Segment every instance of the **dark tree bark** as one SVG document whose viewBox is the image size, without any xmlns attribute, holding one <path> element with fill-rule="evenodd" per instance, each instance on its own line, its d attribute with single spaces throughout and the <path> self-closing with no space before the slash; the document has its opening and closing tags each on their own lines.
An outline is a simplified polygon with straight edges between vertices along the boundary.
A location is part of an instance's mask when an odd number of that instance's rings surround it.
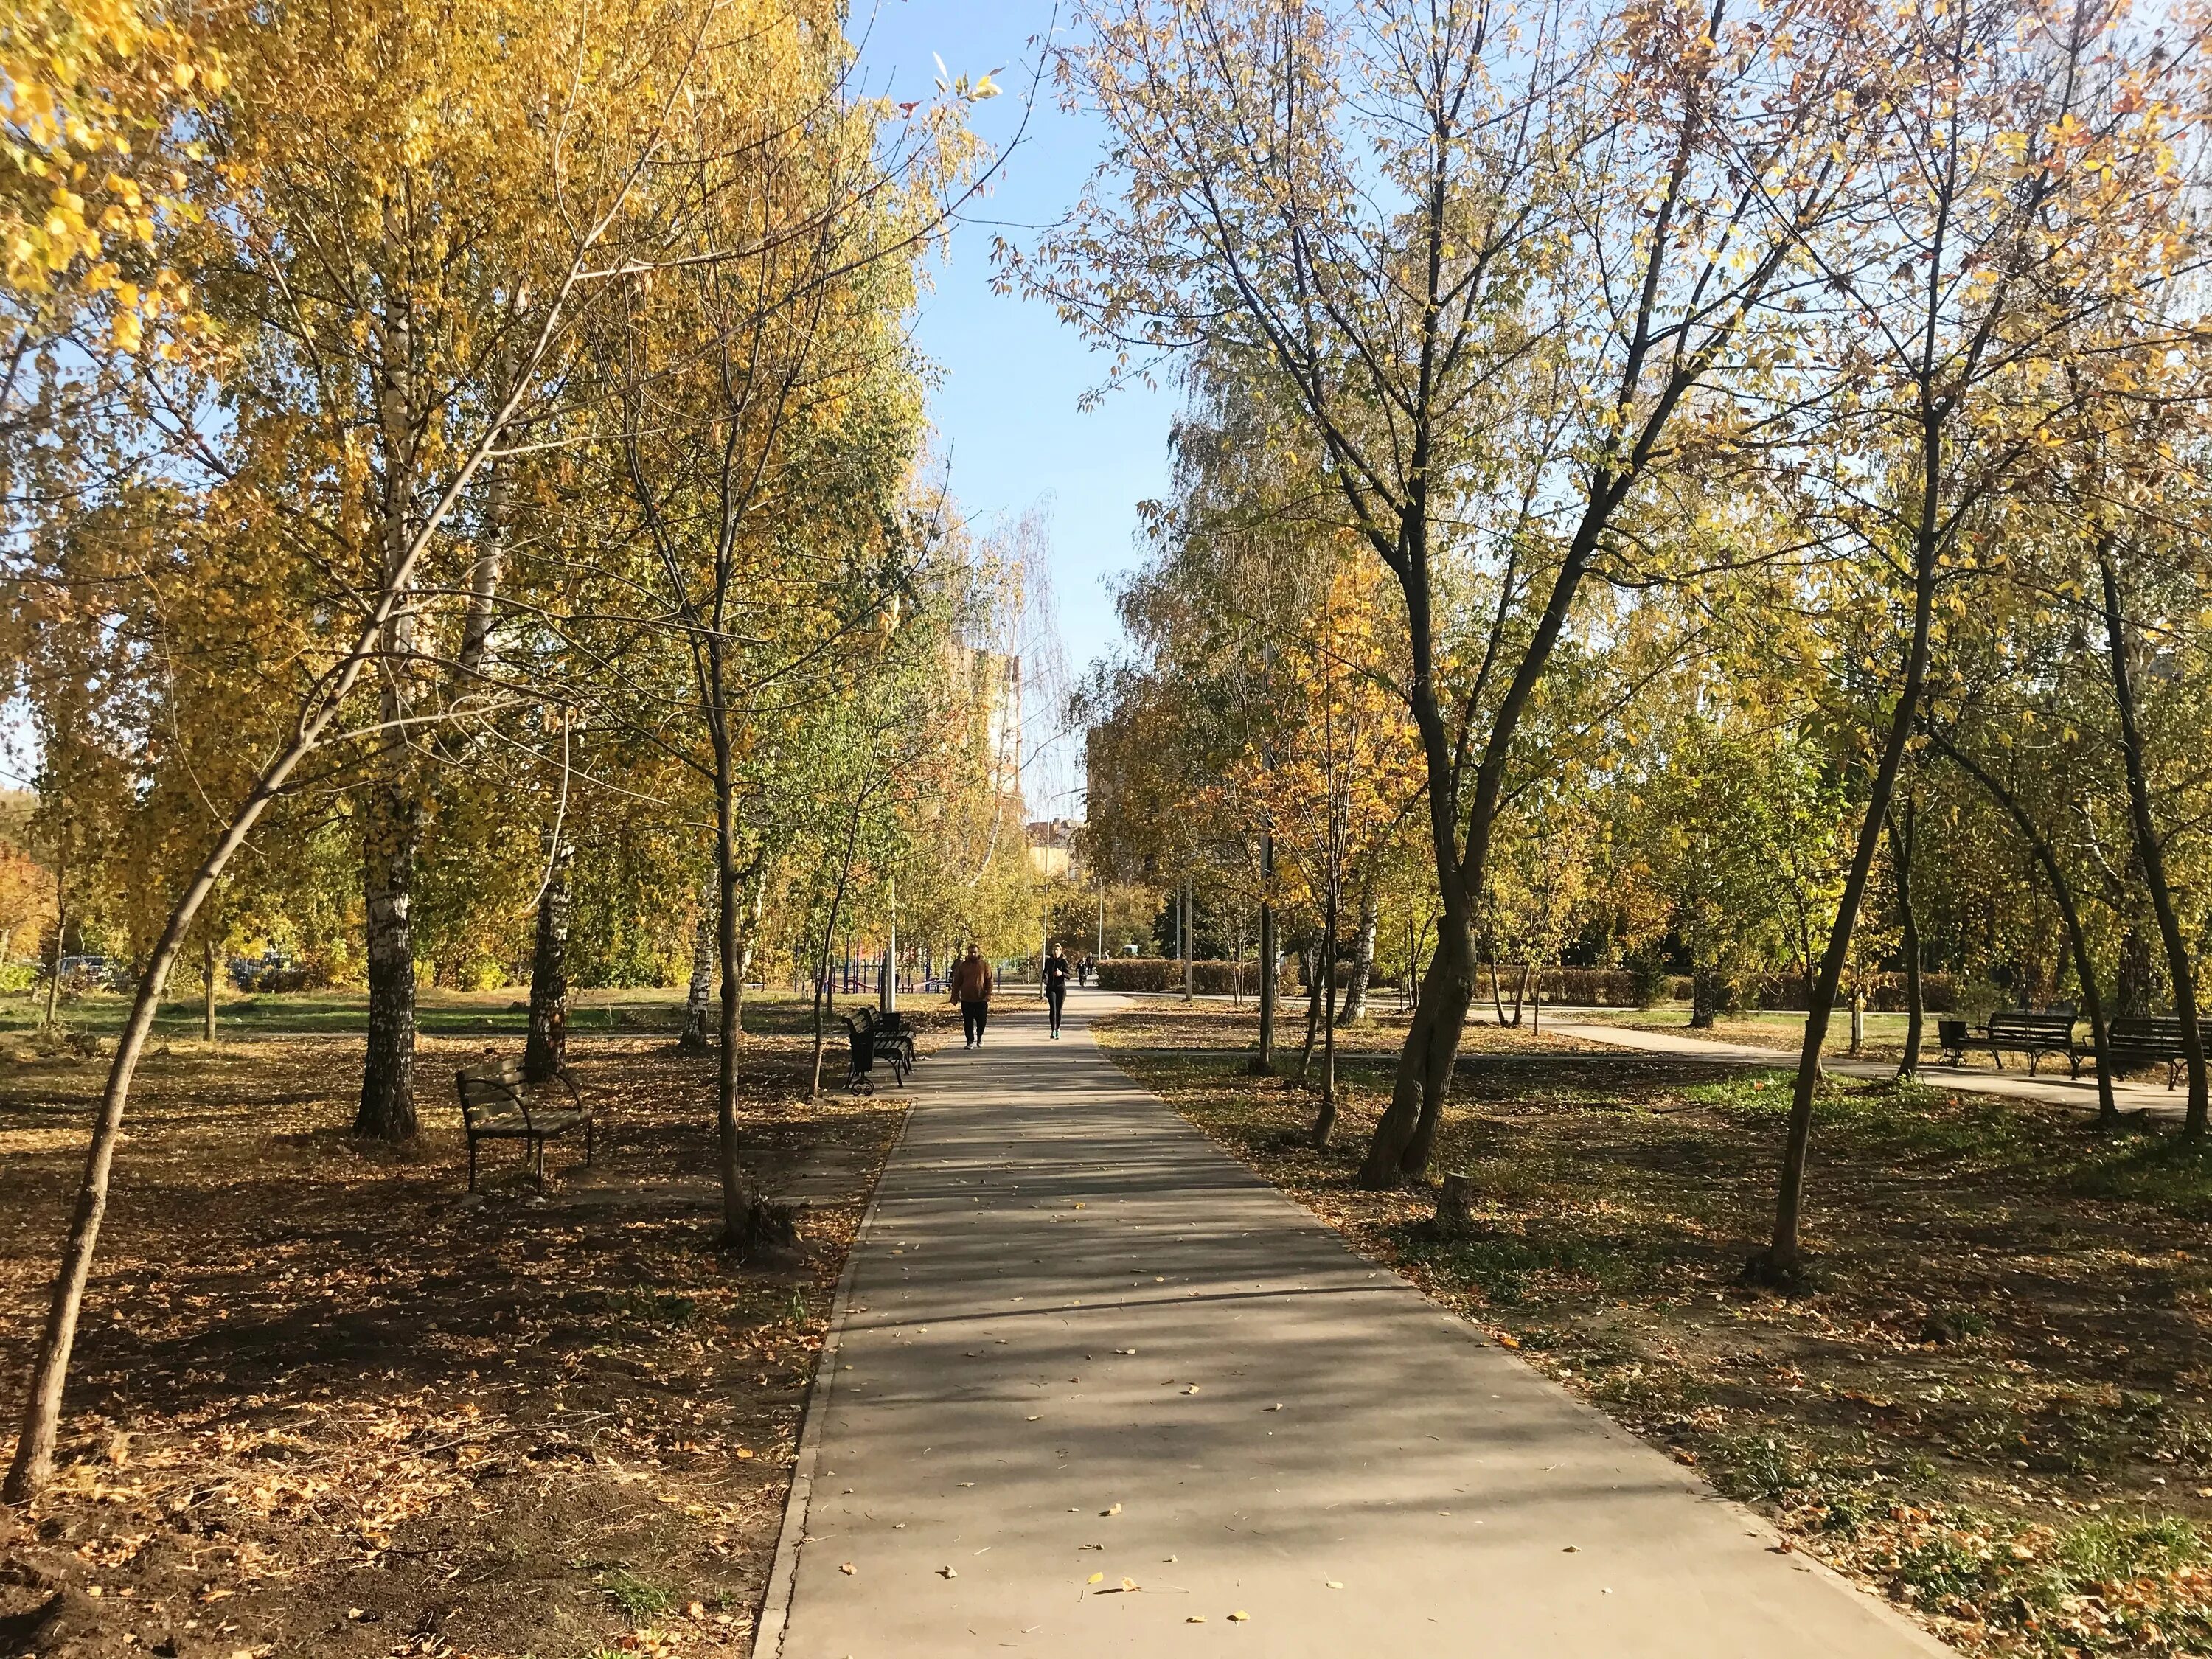
<svg viewBox="0 0 2212 1659">
<path fill-rule="evenodd" d="M 1775 1226 L 1768 1249 L 1753 1264 L 1759 1275 L 1788 1283 L 1802 1273 L 1802 1222 L 1803 1189 L 1814 1099 L 1821 1076 L 1821 1055 L 1875 859 L 1906 749 L 1915 726 L 1927 674 L 1933 606 L 1943 532 L 1936 515 L 1942 428 L 1932 416 L 1923 435 L 1921 517 L 1914 544 L 1912 621 L 1895 708 L 1889 722 L 1827 942 L 1808 995 L 1808 1009 L 1778 1178 Z"/>
<path fill-rule="evenodd" d="M 365 815 L 363 876 L 368 915 L 368 1035 L 362 1092 L 353 1131 L 356 1135 L 400 1144 L 413 1139 L 418 1127 L 413 1089 L 413 1066 L 416 1050 L 416 975 L 410 911 L 414 860 L 420 837 L 421 808 L 411 790 L 388 779 L 370 786 Z"/>
<path fill-rule="evenodd" d="M 1908 799 L 1901 820 L 1893 812 L 1887 821 L 1900 928 L 1900 947 L 1905 960 L 1907 990 L 1907 1027 L 1904 1048 L 1893 1081 L 1899 1085 L 1911 1084 L 1917 1077 L 1924 1031 L 1924 990 L 1922 955 L 1911 888 L 1912 861 L 1917 836 L 1917 809 L 1914 802 Z"/>
<path fill-rule="evenodd" d="M 702 894 L 698 916 L 696 922 L 691 975 L 687 994 L 684 1022 L 678 1042 L 679 1049 L 702 1053 L 711 1047 L 710 1036 L 715 951 L 715 896 L 717 885 L 711 878 Z"/>
<path fill-rule="evenodd" d="M 211 1044 L 216 1042 L 217 1035 L 218 951 L 216 941 L 211 933 L 204 942 L 204 1040 Z"/>
<path fill-rule="evenodd" d="M 524 1063 L 525 1078 L 532 1083 L 547 1081 L 565 1068 L 568 1006 L 566 956 L 570 925 L 573 844 L 564 836 L 553 853 L 538 904 L 530 997 L 529 1026 Z"/>
<path fill-rule="evenodd" d="M 1250 1065 L 1253 1075 L 1272 1075 L 1273 1068 L 1273 1055 L 1279 992 L 1276 967 L 1278 951 L 1275 918 L 1272 902 L 1262 899 L 1259 923 L 1261 969 L 1258 1050 Z M 1269 854 L 1263 850 L 1263 868 Z"/>
<path fill-rule="evenodd" d="M 1968 775 L 2004 811 L 2036 860 L 2063 919 L 2092 1035 L 2099 1095 L 2099 1122 L 2109 1127 L 2118 1121 L 2109 1053 L 2109 1026 L 2086 933 L 2073 888 L 2057 861 L 2054 848 L 2017 797 L 1940 731 L 1929 728 L 1933 746 Z"/>
<path fill-rule="evenodd" d="M 1379 903 L 1371 878 L 1363 887 L 1358 933 L 1355 947 L 1351 976 L 1335 1024 L 1349 1029 L 1364 1018 L 1372 976 L 1379 923 Z"/>
<path fill-rule="evenodd" d="M 1692 1029 L 1711 1029 L 1715 1023 L 1717 999 L 1717 970 L 1708 963 L 1693 965 L 1692 975 L 1692 1006 L 1689 1024 Z"/>
<path fill-rule="evenodd" d="M 1312 1143 L 1316 1149 L 1327 1150 L 1337 1114 L 1335 1060 L 1336 963 L 1338 951 L 1339 895 L 1334 884 L 1325 896 L 1323 960 L 1325 963 L 1321 1028 L 1323 1054 L 1321 1099 L 1312 1132 Z"/>
<path fill-rule="evenodd" d="M 2112 686 L 2119 723 L 2138 860 L 2165 949 L 2170 994 L 2181 1036 L 2190 1089 L 2182 1134 L 2191 1142 L 2204 1139 L 2208 1127 L 2208 1082 L 2205 1051 L 2196 999 L 2193 962 L 2179 921 L 2164 864 L 2164 844 L 2155 825 L 2130 665 L 2123 604 L 2109 550 L 2100 550 L 2098 557 Z"/>
<path fill-rule="evenodd" d="M 1320 975 L 1323 971 L 1322 953 L 1317 947 L 1310 951 L 1301 949 L 1301 959 L 1306 969 L 1308 1007 L 1305 1032 L 1298 1061 L 1297 1079 L 1302 1084 L 1309 1073 L 1314 1051 L 1318 1039 L 1322 1006 L 1322 993 Z"/>
<path fill-rule="evenodd" d="M 2114 1016 L 2122 1018 L 2142 1018 L 2149 1012 L 2154 976 L 2150 945 L 2139 928 L 2131 922 L 2124 928 L 2118 945 L 2115 981 Z"/>
</svg>

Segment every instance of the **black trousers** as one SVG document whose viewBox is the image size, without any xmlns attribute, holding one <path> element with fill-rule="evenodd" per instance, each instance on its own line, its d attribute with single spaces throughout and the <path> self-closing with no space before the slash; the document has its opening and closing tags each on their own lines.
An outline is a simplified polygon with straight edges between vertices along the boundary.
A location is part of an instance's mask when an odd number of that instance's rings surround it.
<svg viewBox="0 0 2212 1659">
<path fill-rule="evenodd" d="M 988 1001 L 963 1001 L 961 1005 L 965 1037 L 969 1044 L 979 1043 L 983 1035 L 988 1018 Z"/>
<path fill-rule="evenodd" d="M 1066 987 L 1064 983 L 1048 985 L 1046 989 L 1051 1031 L 1056 1034 L 1060 1029 L 1062 1012 L 1066 994 Z"/>
</svg>

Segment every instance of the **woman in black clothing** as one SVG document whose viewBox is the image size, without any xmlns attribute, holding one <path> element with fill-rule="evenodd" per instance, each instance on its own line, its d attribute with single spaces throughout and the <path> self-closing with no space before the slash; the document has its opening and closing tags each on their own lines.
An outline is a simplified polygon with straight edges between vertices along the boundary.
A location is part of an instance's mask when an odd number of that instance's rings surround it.
<svg viewBox="0 0 2212 1659">
<path fill-rule="evenodd" d="M 1061 1015 L 1072 966 L 1061 953 L 1060 945 L 1055 942 L 1051 944 L 1043 964 L 1043 984 L 1048 1007 L 1051 1037 L 1055 1040 L 1060 1036 Z"/>
</svg>

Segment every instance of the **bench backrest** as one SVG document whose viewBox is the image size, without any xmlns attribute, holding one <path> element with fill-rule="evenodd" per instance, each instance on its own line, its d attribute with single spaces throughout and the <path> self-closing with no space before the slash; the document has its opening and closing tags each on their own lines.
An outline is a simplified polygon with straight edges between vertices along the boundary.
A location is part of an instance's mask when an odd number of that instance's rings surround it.
<svg viewBox="0 0 2212 1659">
<path fill-rule="evenodd" d="M 1990 1038 L 2010 1040 L 2050 1040 L 2063 1043 L 2069 1042 L 2078 1017 L 2071 1012 L 2040 1012 L 2018 1009 L 2001 1011 L 1990 1016 L 1987 1029 Z"/>
<path fill-rule="evenodd" d="M 849 1013 L 842 1018 L 847 1027 L 852 1066 L 856 1073 L 865 1073 L 870 1069 L 873 1060 L 873 1041 L 872 1029 L 867 1021 L 860 1016 Z"/>
<path fill-rule="evenodd" d="M 2109 1028 L 2108 1036 L 2115 1044 L 2138 1044 L 2147 1046 L 2172 1046 L 2178 1050 L 2181 1042 L 2180 1023 L 2177 1016 L 2124 1018 L 2113 1020 Z"/>
<path fill-rule="evenodd" d="M 456 1075 L 457 1089 L 465 1117 L 471 1117 L 479 1110 L 501 1110 L 521 1105 L 524 1085 L 521 1061 L 513 1059 L 458 1069 Z"/>
</svg>

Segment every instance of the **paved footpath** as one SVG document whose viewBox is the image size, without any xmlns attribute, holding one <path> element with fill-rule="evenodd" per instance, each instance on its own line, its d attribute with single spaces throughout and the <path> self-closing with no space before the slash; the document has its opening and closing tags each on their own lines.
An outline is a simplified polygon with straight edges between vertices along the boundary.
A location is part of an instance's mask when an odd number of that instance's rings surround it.
<svg viewBox="0 0 2212 1659">
<path fill-rule="evenodd" d="M 1577 1019 L 1571 1010 L 1559 1018 L 1547 1012 L 1540 1029 L 1545 1032 L 1644 1053 L 1795 1071 L 1799 1053 L 1702 1037 L 1681 1029 L 1655 1028 Z M 2094 1115 L 2099 1105 L 2094 1074 L 2070 1078 L 2063 1067 L 2029 1075 L 2024 1058 L 2015 1057 L 2008 1071 L 1948 1066 L 1931 1047 L 1924 1052 L 1919 1079 L 1925 1085 L 2060 1105 Z M 2186 1092 L 2154 1084 L 2121 1080 L 2114 1085 L 2115 1103 L 2118 1110 L 2177 1120 L 2185 1113 Z M 1895 1075 L 1894 1060 L 1854 1060 L 1831 1048 L 1823 1057 L 1827 1072 L 1870 1080 L 1885 1080 Z M 1471 1015 L 1476 1023 L 1496 1024 L 1495 1014 L 1479 1009 Z"/>
<path fill-rule="evenodd" d="M 758 1650 L 760 1659 L 922 1659 L 1013 1651 L 1044 1656 L 1533 1656 L 1534 1659 L 1937 1655 L 1949 1652 L 1879 1601 L 1776 1544 L 1767 1527 L 1382 1269 L 1129 1082 L 1096 1050 L 1083 1018 L 1115 1003 L 1097 992 L 1072 996 L 1066 1037 L 1051 1043 L 1032 1006 L 1002 1005 L 981 1050 L 942 1049 L 915 1075 L 913 1110 L 856 1247 L 816 1386 Z"/>
</svg>

